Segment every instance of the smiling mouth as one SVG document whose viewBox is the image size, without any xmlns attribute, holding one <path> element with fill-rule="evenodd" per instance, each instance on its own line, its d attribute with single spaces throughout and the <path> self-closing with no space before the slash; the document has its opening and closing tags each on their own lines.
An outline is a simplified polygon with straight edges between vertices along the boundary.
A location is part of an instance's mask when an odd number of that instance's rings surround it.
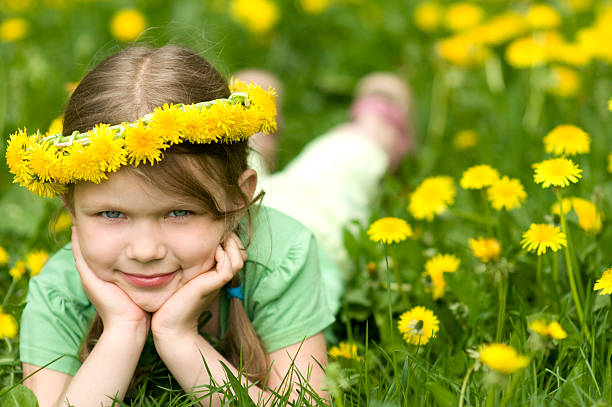
<svg viewBox="0 0 612 407">
<path fill-rule="evenodd" d="M 161 286 L 167 283 L 173 279 L 180 269 L 170 273 L 147 275 L 133 274 L 129 274 L 122 272 L 120 272 L 124 279 L 129 283 L 135 286 L 142 287 L 154 287 Z"/>
</svg>

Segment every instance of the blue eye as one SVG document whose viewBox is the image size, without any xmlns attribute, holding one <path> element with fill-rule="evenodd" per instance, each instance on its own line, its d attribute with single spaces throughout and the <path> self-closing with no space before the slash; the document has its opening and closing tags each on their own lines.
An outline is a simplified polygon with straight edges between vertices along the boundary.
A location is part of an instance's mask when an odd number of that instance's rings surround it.
<svg viewBox="0 0 612 407">
<path fill-rule="evenodd" d="M 192 212 L 188 210 L 174 210 L 170 211 L 170 216 L 173 217 L 185 217 L 191 214 Z"/>
<path fill-rule="evenodd" d="M 103 217 L 111 219 L 116 219 L 121 217 L 122 215 L 123 214 L 119 211 L 104 211 L 100 213 Z"/>
</svg>

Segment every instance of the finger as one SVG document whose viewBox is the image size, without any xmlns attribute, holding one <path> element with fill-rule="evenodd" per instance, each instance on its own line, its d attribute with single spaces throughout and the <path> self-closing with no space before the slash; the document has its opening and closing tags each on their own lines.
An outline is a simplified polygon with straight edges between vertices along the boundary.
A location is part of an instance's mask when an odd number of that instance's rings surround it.
<svg viewBox="0 0 612 407">
<path fill-rule="evenodd" d="M 223 285 L 230 281 L 233 277 L 235 272 L 234 272 L 232 264 L 232 259 L 227 249 L 223 249 L 222 245 L 219 245 L 215 254 L 215 259 L 217 263 L 216 267 L 216 271 L 220 281 Z"/>
<path fill-rule="evenodd" d="M 242 245 L 239 239 L 234 235 L 230 235 L 224 243 L 224 251 L 228 254 L 234 274 L 242 268 L 246 259 L 246 251 L 242 250 Z"/>
<path fill-rule="evenodd" d="M 245 261 L 247 260 L 248 256 L 247 252 L 241 240 L 235 233 L 231 233 L 229 237 L 230 238 L 234 241 L 235 241 L 242 257 L 242 260 Z"/>
</svg>

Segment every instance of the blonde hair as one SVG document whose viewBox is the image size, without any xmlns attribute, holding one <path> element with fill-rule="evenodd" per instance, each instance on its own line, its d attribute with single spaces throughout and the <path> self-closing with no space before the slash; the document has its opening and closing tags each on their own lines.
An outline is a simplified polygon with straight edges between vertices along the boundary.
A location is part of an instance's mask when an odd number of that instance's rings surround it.
<svg viewBox="0 0 612 407">
<path fill-rule="evenodd" d="M 82 132 L 91 129 L 97 123 L 117 124 L 126 121 L 134 121 L 165 103 L 183 103 L 187 104 L 228 97 L 230 93 L 227 82 L 206 60 L 189 50 L 175 45 L 169 45 L 157 49 L 144 46 L 132 46 L 104 60 L 83 78 L 71 96 L 64 113 L 63 134 L 68 135 L 77 130 Z M 225 220 L 227 235 L 238 227 L 240 218 L 247 214 L 249 238 L 253 205 L 260 200 L 262 193 L 254 198 L 245 195 L 238 182 L 239 177 L 247 168 L 248 146 L 246 140 L 232 144 L 214 143 L 204 145 L 185 143 L 173 146 L 166 150 L 162 162 L 153 166 L 126 167 L 144 180 L 171 194 L 197 200 L 207 212 L 217 219 Z M 230 302 L 227 330 L 221 345 L 228 359 L 236 366 L 243 366 L 250 379 L 259 381 L 261 386 L 268 370 L 268 363 L 264 347 L 256 333 L 239 299 L 233 297 Z M 82 361 L 88 356 L 103 330 L 101 319 L 97 314 L 81 349 L 80 356 Z M 221 199 L 216 191 L 223 191 L 226 197 L 239 204 L 239 209 L 227 210 L 225 199 Z M 73 188 L 69 188 L 65 198 L 69 208 L 73 206 Z M 230 285 L 235 286 L 241 284 L 237 275 Z"/>
</svg>

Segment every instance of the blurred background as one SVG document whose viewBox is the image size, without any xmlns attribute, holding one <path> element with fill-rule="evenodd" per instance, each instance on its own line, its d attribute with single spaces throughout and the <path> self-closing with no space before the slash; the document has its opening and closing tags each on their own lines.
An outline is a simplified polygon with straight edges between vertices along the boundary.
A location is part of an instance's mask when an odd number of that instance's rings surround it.
<svg viewBox="0 0 612 407">
<path fill-rule="evenodd" d="M 279 165 L 283 168 L 309 141 L 347 119 L 353 90 L 360 77 L 374 70 L 398 72 L 413 88 L 416 102 L 414 116 L 418 149 L 413 156 L 403 161 L 397 173 L 388 175 L 372 208 L 372 219 L 388 215 L 407 219 L 415 228 L 414 238 L 383 250 L 367 238 L 367 225 L 357 225 L 357 232 L 345 234 L 345 244 L 353 264 L 335 331 L 338 339 L 364 339 L 363 322 L 370 322 L 370 338 L 384 342 L 388 301 L 384 265 L 413 286 L 409 290 L 392 293 L 395 313 L 415 304 L 426 304 L 440 315 L 444 334 L 433 345 L 438 370 L 453 380 L 455 395 L 468 361 L 463 350 L 491 340 L 496 290 L 467 246 L 468 239 L 492 228 L 482 214 L 487 205 L 486 191 L 453 190 L 454 207 L 431 222 L 410 215 L 407 208 L 410 195 L 427 176 L 449 175 L 456 184 L 467 167 L 485 163 L 523 184 L 529 199 L 518 209 L 493 212 L 495 225 L 504 234 L 503 259 L 492 268 L 518 271 L 510 286 L 515 342 L 525 342 L 524 316 L 551 308 L 551 298 L 559 301 L 554 311 L 568 328 L 570 320 L 562 320 L 570 307 L 561 305 L 560 296 L 533 283 L 536 268 L 550 274 L 552 258 L 537 258 L 520 248 L 521 235 L 533 222 L 554 224 L 560 220 L 551 209 L 556 195 L 533 182 L 533 164 L 547 157 L 542 138 L 559 125 L 572 123 L 590 135 L 589 151 L 574 158 L 584 172 L 580 182 L 564 190 L 564 196 L 580 197 L 590 202 L 589 228 L 576 208 L 567 216 L 572 227 L 575 262 L 581 266 L 587 294 L 592 292 L 591 285 L 612 262 L 610 216 L 612 212 L 612 45 L 612 2 L 595 0 L 510 1 L 498 0 L 450 1 L 372 0 L 184 0 L 180 1 L 76 0 L 0 0 L 0 249 L 0 270 L 0 293 L 4 293 L 4 310 L 18 317 L 25 302 L 28 281 L 22 275 L 36 276 L 50 253 L 69 240 L 70 222 L 57 199 L 41 199 L 13 183 L 4 159 L 7 138 L 19 128 L 56 133 L 61 129 L 61 115 L 72 90 L 86 73 L 105 58 L 134 42 L 157 46 L 173 43 L 189 47 L 208 59 L 228 78 L 236 71 L 247 67 L 266 68 L 284 81 L 284 131 L 280 140 Z M 447 281 L 451 289 L 443 300 L 432 299 L 422 275 L 425 261 L 439 252 L 456 253 L 464 270 Z M 582 387 L 601 398 L 598 382 L 612 395 L 609 332 L 601 331 L 597 341 L 602 363 L 593 384 L 565 387 L 582 399 Z M 574 356 L 585 343 L 575 328 L 566 348 Z M 599 296 L 592 311 L 594 321 L 607 304 Z M 422 381 L 414 379 L 414 394 L 421 394 L 428 377 L 424 372 Z M 539 393 L 527 376 L 521 394 Z M 14 366 L 18 366 L 15 342 L 6 341 Z M 567 373 L 579 365 L 571 358 L 562 360 Z M 569 304 L 570 298 L 566 288 L 562 304 Z M 363 396 L 370 394 L 366 376 Z M 586 377 L 586 366 L 576 377 Z M 547 386 L 540 394 L 550 394 Z"/>
</svg>

